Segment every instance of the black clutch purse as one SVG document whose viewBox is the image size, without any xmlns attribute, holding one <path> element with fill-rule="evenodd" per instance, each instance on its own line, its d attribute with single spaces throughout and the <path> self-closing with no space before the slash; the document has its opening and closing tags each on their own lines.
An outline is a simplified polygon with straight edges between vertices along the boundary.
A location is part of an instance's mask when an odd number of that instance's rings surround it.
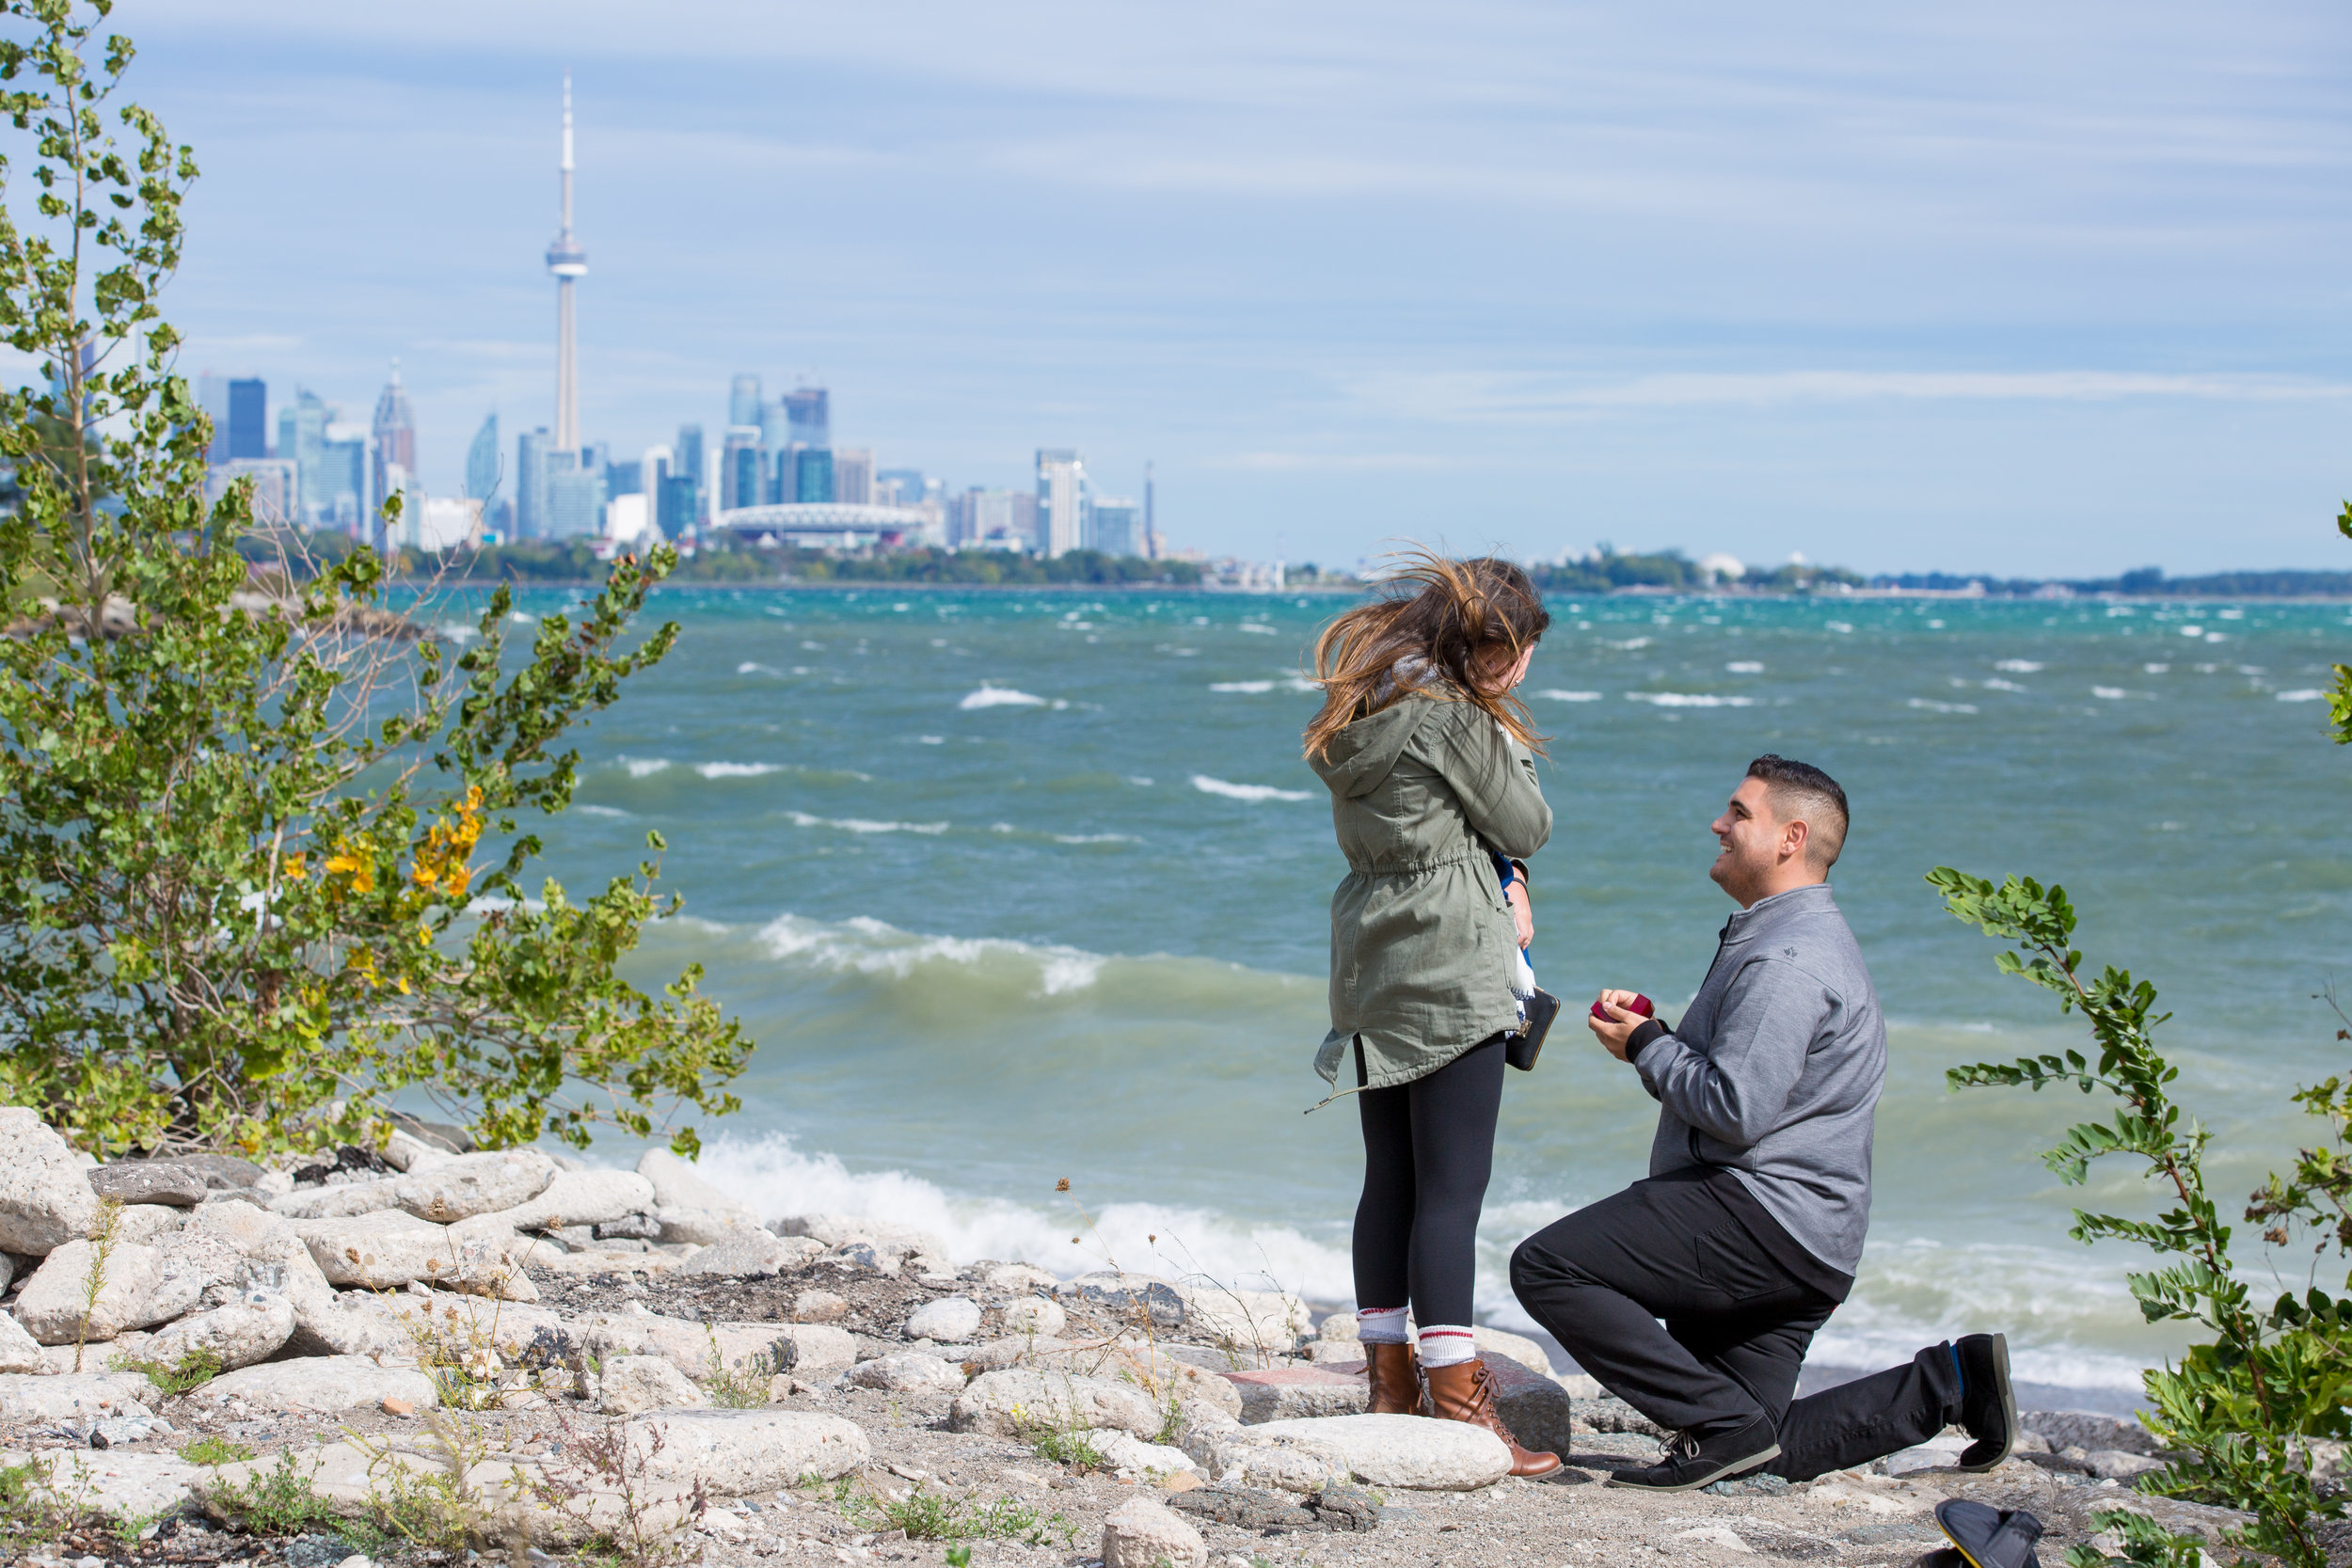
<svg viewBox="0 0 2352 1568">
<path fill-rule="evenodd" d="M 1523 1071 L 1532 1070 L 1535 1066 L 1549 1030 L 1562 1009 L 1561 999 L 1539 988 L 1524 1002 L 1525 1022 L 1522 1030 L 1506 1034 L 1506 1061 L 1509 1066 Z"/>
</svg>

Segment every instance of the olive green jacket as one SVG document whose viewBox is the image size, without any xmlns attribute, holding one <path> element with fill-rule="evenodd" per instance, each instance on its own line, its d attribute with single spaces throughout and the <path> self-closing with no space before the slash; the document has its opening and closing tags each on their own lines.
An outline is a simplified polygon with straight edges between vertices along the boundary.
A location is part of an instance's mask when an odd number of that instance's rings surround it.
<svg viewBox="0 0 2352 1568">
<path fill-rule="evenodd" d="M 1340 731 L 1325 759 L 1310 759 L 1332 793 L 1335 833 L 1351 869 L 1333 895 L 1329 997 L 1331 1026 L 1315 1058 L 1315 1071 L 1336 1087 L 1351 1038 L 1361 1040 L 1367 1087 L 1384 1087 L 1424 1076 L 1519 1020 L 1510 985 L 1517 935 L 1487 849 L 1523 860 L 1548 842 L 1552 816 L 1540 793 L 1531 753 L 1473 703 L 1410 694 Z"/>
</svg>

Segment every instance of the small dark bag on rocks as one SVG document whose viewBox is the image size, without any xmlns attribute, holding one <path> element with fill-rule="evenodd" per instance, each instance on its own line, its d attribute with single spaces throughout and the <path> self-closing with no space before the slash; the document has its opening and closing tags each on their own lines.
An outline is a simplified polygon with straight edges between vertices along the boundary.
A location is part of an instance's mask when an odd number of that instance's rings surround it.
<svg viewBox="0 0 2352 1568">
<path fill-rule="evenodd" d="M 1562 1009 L 1561 999 L 1539 988 L 1524 1002 L 1525 1021 L 1522 1030 L 1506 1034 L 1505 1059 L 1510 1067 L 1525 1071 L 1534 1068 L 1549 1027 Z"/>
</svg>

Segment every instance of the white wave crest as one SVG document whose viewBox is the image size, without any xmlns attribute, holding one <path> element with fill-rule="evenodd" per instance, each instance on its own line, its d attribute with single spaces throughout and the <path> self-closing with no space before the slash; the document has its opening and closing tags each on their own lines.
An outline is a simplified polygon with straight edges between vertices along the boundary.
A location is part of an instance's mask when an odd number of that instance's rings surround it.
<svg viewBox="0 0 2352 1568">
<path fill-rule="evenodd" d="M 1762 673 L 1765 668 L 1763 662 L 1752 660 L 1738 660 L 1727 662 L 1724 667 L 1727 673 Z"/>
<path fill-rule="evenodd" d="M 1693 707 L 1697 708 L 1730 707 L 1744 707 L 1754 705 L 1755 699 L 1743 696 L 1729 696 L 1711 694 L 1671 692 L 1627 692 L 1628 699 L 1664 707 Z"/>
<path fill-rule="evenodd" d="M 930 936 L 906 931 L 869 917 L 856 917 L 835 926 L 784 914 L 761 929 L 760 940 L 776 958 L 796 960 L 837 972 L 907 978 L 922 966 L 938 962 L 970 968 L 985 963 L 1009 961 L 1035 967 L 1039 995 L 1057 996 L 1092 986 L 1105 960 L 1102 956 L 1065 946 L 1038 946 L 1006 939 Z"/>
<path fill-rule="evenodd" d="M 1654 639 L 1645 636 L 1621 641 L 1609 641 L 1607 646 L 1625 651 L 1633 651 L 1651 646 Z"/>
<path fill-rule="evenodd" d="M 1852 624 L 1841 621 L 1829 621 L 1824 623 L 1825 629 L 1834 633 L 1842 634 L 1851 634 L 1855 629 Z"/>
<path fill-rule="evenodd" d="M 571 808 L 587 816 L 614 818 L 625 818 L 632 815 L 623 810 L 592 803 L 578 803 Z"/>
<path fill-rule="evenodd" d="M 1236 784 L 1204 775 L 1195 774 L 1189 779 L 1194 787 L 1202 792 L 1246 801 L 1258 802 L 1276 800 L 1291 801 L 1304 801 L 1312 799 L 1311 792 L 1287 790 L 1269 785 Z"/>
<path fill-rule="evenodd" d="M 1601 700 L 1603 694 L 1596 691 L 1547 689 L 1537 692 L 1538 696 L 1549 700 L 1573 703 L 1582 703 Z"/>
<path fill-rule="evenodd" d="M 739 763 L 720 761 L 696 764 L 693 770 L 705 779 L 716 780 L 723 778 L 756 777 L 782 770 L 782 765 L 764 763 Z"/>
<path fill-rule="evenodd" d="M 2046 667 L 2042 662 L 2019 658 L 2010 658 L 1998 661 L 1995 666 L 1996 670 L 2015 673 L 2032 673 L 2041 672 Z"/>
<path fill-rule="evenodd" d="M 2122 700 L 2132 695 L 2124 689 L 2102 686 L 2094 686 L 2090 689 L 2095 698 L 2110 701 Z"/>
<path fill-rule="evenodd" d="M 981 687 L 962 698 L 958 705 L 959 708 L 969 711 L 1002 706 L 1047 706 L 1047 700 L 1017 689 L 984 683 Z"/>
<path fill-rule="evenodd" d="M 2290 690 L 2283 690 L 2275 694 L 2275 700 L 2281 702 L 2290 702 L 2296 703 L 2322 700 L 2328 694 L 2320 689 L 2298 689 Z"/>
<path fill-rule="evenodd" d="M 642 779 L 665 770 L 673 765 L 668 758 L 623 758 L 619 761 L 632 778 Z"/>
<path fill-rule="evenodd" d="M 739 664 L 736 671 L 738 674 L 762 673 L 774 676 L 780 673 L 771 666 L 754 661 L 745 661 Z"/>
<path fill-rule="evenodd" d="M 1979 710 L 1975 704 L 1952 703 L 1922 698 L 1912 698 L 1907 705 L 1911 708 L 1947 714 L 1976 714 Z"/>
<path fill-rule="evenodd" d="M 791 811 L 787 815 L 794 825 L 804 828 L 823 827 L 862 834 L 896 832 L 902 832 L 924 835 L 937 835 L 948 832 L 951 823 L 917 823 L 855 818 L 825 818 L 799 811 Z"/>
<path fill-rule="evenodd" d="M 1279 635 L 1276 627 L 1257 623 L 1246 622 L 1239 624 L 1235 628 L 1241 632 L 1263 635 Z"/>
<path fill-rule="evenodd" d="M 1220 693 L 1263 694 L 1274 690 L 1275 681 L 1268 680 L 1258 680 L 1211 683 L 1209 689 Z"/>
</svg>

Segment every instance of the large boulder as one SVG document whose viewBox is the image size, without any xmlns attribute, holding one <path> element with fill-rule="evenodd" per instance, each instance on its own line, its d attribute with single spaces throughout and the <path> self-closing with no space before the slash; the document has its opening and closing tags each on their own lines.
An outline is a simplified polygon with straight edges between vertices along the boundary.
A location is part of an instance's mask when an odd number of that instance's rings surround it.
<svg viewBox="0 0 2352 1568">
<path fill-rule="evenodd" d="M 1146 1437 L 1155 1436 L 1163 1423 L 1162 1411 L 1134 1384 L 1104 1378 L 1015 1368 L 986 1372 L 974 1379 L 955 1401 L 949 1418 L 950 1430 L 1018 1438 L 1029 1428 L 1080 1429 L 1115 1428 Z"/>
<path fill-rule="evenodd" d="M 0 1454 L 0 1467 L 35 1467 L 54 1497 L 74 1497 L 82 1510 L 125 1519 L 151 1520 L 174 1513 L 188 1497 L 201 1467 L 172 1455 L 139 1452 L 116 1448 L 99 1451 L 56 1449 Z"/>
<path fill-rule="evenodd" d="M 117 1222 L 118 1240 L 151 1244 L 162 1237 L 183 1228 L 188 1216 L 188 1209 L 153 1203 L 127 1204 L 119 1210 Z"/>
<path fill-rule="evenodd" d="M 628 1416 L 655 1409 L 707 1405 L 708 1398 L 668 1360 L 657 1355 L 622 1355 L 603 1363 L 598 1385 L 600 1407 L 608 1413 Z"/>
<path fill-rule="evenodd" d="M 294 1222 L 294 1228 L 327 1282 L 337 1286 L 375 1290 L 394 1289 L 421 1281 L 474 1293 L 521 1300 L 536 1300 L 536 1291 L 501 1247 L 494 1243 L 461 1243 L 445 1227 L 419 1218 L 401 1209 L 345 1218 Z"/>
<path fill-rule="evenodd" d="M 337 1294 L 290 1222 L 246 1200 L 215 1199 L 193 1209 L 183 1228 L 157 1243 L 162 1264 L 149 1311 L 158 1322 L 196 1309 L 198 1305 L 220 1307 L 253 1289 L 282 1295 L 294 1308 L 297 1327 L 288 1348 L 299 1354 L 355 1352 L 362 1347 L 346 1343 L 336 1326 Z"/>
<path fill-rule="evenodd" d="M 0 1312 L 0 1373 L 38 1373 L 46 1370 L 41 1345 L 27 1333 L 12 1317 Z"/>
<path fill-rule="evenodd" d="M 1302 1299 L 1289 1292 L 1233 1290 L 1213 1285 L 1182 1287 L 1184 1320 L 1190 1330 L 1232 1349 L 1288 1356 L 1311 1328 L 1311 1313 Z"/>
<path fill-rule="evenodd" d="M 401 1307 L 373 1292 L 361 1291 L 339 1292 L 328 1289 L 326 1301 L 310 1312 L 297 1312 L 295 1327 L 284 1349 L 301 1356 L 341 1355 L 376 1356 L 415 1354 L 415 1338 L 403 1323 Z"/>
<path fill-rule="evenodd" d="M 1067 1315 L 1058 1304 L 1045 1297 L 1024 1294 L 1006 1304 L 998 1314 L 1006 1336 L 1021 1337 L 1056 1338 L 1062 1334 L 1067 1325 Z"/>
<path fill-rule="evenodd" d="M 298 1358 L 252 1366 L 223 1373 L 186 1397 L 199 1404 L 217 1407 L 239 1402 L 253 1410 L 284 1415 L 331 1415 L 379 1405 L 387 1399 L 400 1400 L 415 1409 L 438 1403 L 433 1378 L 414 1369 L 382 1367 L 364 1357 L 338 1355 Z"/>
<path fill-rule="evenodd" d="M 190 1354 L 208 1354 L 216 1358 L 224 1371 L 260 1363 L 282 1349 L 295 1330 L 295 1314 L 291 1302 L 273 1292 L 255 1291 L 229 1305 L 180 1320 L 154 1335 L 142 1349 L 143 1359 L 176 1368 Z"/>
<path fill-rule="evenodd" d="M 270 1197 L 268 1211 L 293 1220 L 347 1217 L 373 1212 L 397 1206 L 398 1177 L 299 1190 Z"/>
<path fill-rule="evenodd" d="M 691 1164 L 664 1148 L 647 1149 L 637 1164 L 637 1173 L 646 1179 L 654 1188 L 655 1207 L 704 1210 L 728 1214 L 754 1227 L 760 1222 L 752 1208 L 711 1183 L 699 1173 Z"/>
<path fill-rule="evenodd" d="M 1494 1484 L 1510 1473 L 1510 1451 L 1492 1433 L 1469 1423 L 1425 1419 L 1415 1416 L 1369 1414 L 1273 1422 L 1241 1428 L 1211 1441 L 1219 1478 L 1235 1469 L 1254 1484 L 1275 1484 L 1289 1490 L 1315 1490 L 1322 1484 L 1314 1471 L 1349 1476 L 1374 1487 L 1406 1490 L 1471 1490 Z M 1300 1485 L 1300 1480 L 1311 1478 L 1314 1485 Z"/>
<path fill-rule="evenodd" d="M 0 1424 L 18 1425 L 90 1424 L 102 1419 L 126 1416 L 146 1417 L 151 1413 L 142 1401 L 154 1395 L 151 1386 L 142 1375 L 92 1371 L 54 1374 L 0 1374 Z"/>
<path fill-rule="evenodd" d="M 1368 1408 L 1368 1383 L 1364 1378 L 1311 1367 L 1287 1367 L 1267 1370 L 1230 1371 L 1219 1374 L 1240 1396 L 1242 1421 L 1254 1425 L 1271 1421 L 1359 1414 Z"/>
<path fill-rule="evenodd" d="M 87 1181 L 98 1196 L 126 1205 L 166 1205 L 178 1208 L 191 1208 L 203 1201 L 209 1190 L 202 1175 L 178 1164 L 146 1161 L 130 1161 L 102 1164 L 86 1172 Z"/>
<path fill-rule="evenodd" d="M 659 1240 L 666 1244 L 713 1245 L 759 1228 L 743 1214 L 736 1211 L 693 1206 L 659 1205 L 652 1215 L 658 1229 Z"/>
<path fill-rule="evenodd" d="M 710 1493 L 731 1497 L 771 1492 L 803 1483 L 806 1477 L 831 1481 L 869 1461 L 870 1447 L 861 1429 L 840 1416 L 774 1409 L 709 1409 L 666 1410 L 630 1418 L 625 1430 L 633 1472 L 656 1488 L 702 1479 Z"/>
<path fill-rule="evenodd" d="M 1530 1370 L 1521 1360 L 1482 1352 L 1480 1358 L 1491 1375 L 1497 1412 L 1522 1447 L 1536 1451 L 1553 1451 L 1564 1456 L 1569 1451 L 1572 1429 L 1572 1401 L 1566 1390 L 1552 1376 Z"/>
<path fill-rule="evenodd" d="M 773 1222 L 770 1228 L 782 1235 L 809 1237 L 830 1249 L 863 1240 L 900 1259 L 914 1255 L 946 1257 L 946 1243 L 932 1233 L 908 1224 L 868 1216 L 815 1213 L 788 1216 Z M 1051 1288 L 1054 1276 L 1043 1276 L 1044 1287 Z"/>
<path fill-rule="evenodd" d="M 954 1295 L 930 1301 L 911 1314 L 902 1330 L 909 1339 L 927 1339 L 954 1344 L 969 1343 L 979 1331 L 982 1316 L 981 1308 L 968 1297 Z"/>
<path fill-rule="evenodd" d="M 151 1313 L 149 1306 L 159 1260 L 155 1250 L 138 1243 L 116 1243 L 101 1266 L 94 1243 L 75 1239 L 54 1248 L 24 1286 L 14 1307 L 19 1323 L 36 1339 L 50 1345 L 113 1339 L 125 1330 L 145 1327 L 163 1319 Z M 99 1286 L 94 1302 L 89 1295 L 93 1274 Z"/>
<path fill-rule="evenodd" d="M 648 1313 L 600 1312 L 584 1315 L 572 1323 L 570 1332 L 582 1352 L 603 1358 L 639 1354 L 659 1355 L 691 1378 L 709 1375 L 715 1362 L 726 1370 L 755 1374 L 791 1370 L 804 1372 L 848 1368 L 855 1362 L 856 1341 L 847 1330 L 830 1325 L 773 1323 L 702 1323 Z"/>
<path fill-rule="evenodd" d="M 90 1236 L 99 1219 L 100 1202 L 74 1150 L 31 1109 L 0 1106 L 0 1251 L 43 1257 L 67 1242 Z"/>
<path fill-rule="evenodd" d="M 1200 1532 L 1180 1515 L 1153 1498 L 1138 1496 L 1122 1503 L 1105 1517 L 1098 1552 L 1103 1568 L 1203 1568 L 1208 1560 L 1208 1548 Z"/>
<path fill-rule="evenodd" d="M 547 1192 L 559 1169 L 545 1152 L 525 1147 L 460 1156 L 423 1171 L 411 1170 L 393 1181 L 393 1190 L 398 1206 L 419 1218 L 443 1225 L 495 1212 L 515 1209 Z"/>
</svg>

